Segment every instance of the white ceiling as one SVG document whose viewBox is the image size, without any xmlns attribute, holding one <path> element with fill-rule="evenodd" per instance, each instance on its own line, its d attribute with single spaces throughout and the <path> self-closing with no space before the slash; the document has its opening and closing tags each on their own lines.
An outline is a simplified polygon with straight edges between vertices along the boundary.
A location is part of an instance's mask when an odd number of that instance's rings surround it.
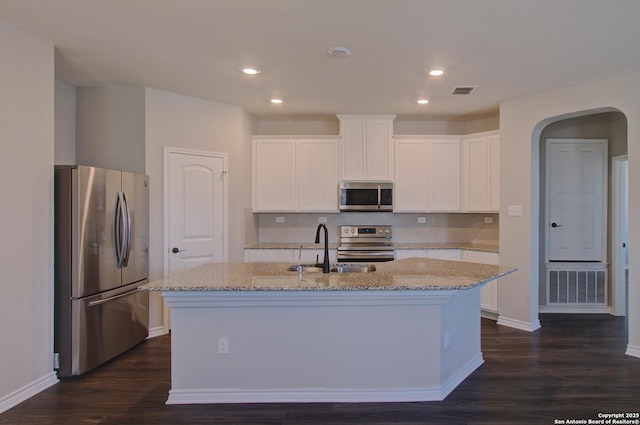
<svg viewBox="0 0 640 425">
<path fill-rule="evenodd" d="M 499 101 L 640 68 L 640 0 L 118 0 L 0 0 L 0 18 L 56 45 L 56 77 L 79 86 L 114 84 L 145 86 L 241 106 L 259 118 L 319 117 L 337 114 L 397 114 L 405 119 L 441 120 L 470 119 L 496 114 Z M 327 49 L 333 46 L 347 46 L 353 54 L 343 60 L 329 56 Z M 454 86 L 477 86 L 469 96 L 451 96 Z M 244 76 L 239 70 L 246 65 L 258 66 L 262 71 L 258 76 Z M 435 66 L 445 67 L 446 75 L 436 78 L 425 75 L 427 70 Z M 275 95 L 284 98 L 283 105 L 272 105 L 268 100 Z M 429 105 L 416 105 L 419 97 L 429 98 Z"/>
</svg>

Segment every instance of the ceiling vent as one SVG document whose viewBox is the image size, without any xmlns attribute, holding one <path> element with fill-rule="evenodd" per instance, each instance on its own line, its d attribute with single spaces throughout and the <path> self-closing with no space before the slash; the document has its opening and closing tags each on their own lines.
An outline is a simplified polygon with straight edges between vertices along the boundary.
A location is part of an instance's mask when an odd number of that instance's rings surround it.
<svg viewBox="0 0 640 425">
<path fill-rule="evenodd" d="M 457 86 L 459 87 L 454 87 L 453 91 L 450 93 L 453 95 L 469 95 L 471 92 L 475 87 L 476 86 Z"/>
</svg>

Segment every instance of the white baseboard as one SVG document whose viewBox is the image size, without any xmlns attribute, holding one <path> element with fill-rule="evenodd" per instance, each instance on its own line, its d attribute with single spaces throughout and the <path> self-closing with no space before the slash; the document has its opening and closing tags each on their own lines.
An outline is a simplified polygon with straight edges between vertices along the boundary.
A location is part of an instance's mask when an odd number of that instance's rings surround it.
<svg viewBox="0 0 640 425">
<path fill-rule="evenodd" d="M 168 334 L 168 330 L 166 330 L 164 326 L 157 326 L 159 327 L 154 327 L 149 329 L 148 335 L 147 339 L 149 339 Z"/>
<path fill-rule="evenodd" d="M 221 403 L 306 403 L 321 402 L 326 403 L 395 402 L 442 401 L 463 381 L 484 362 L 482 355 L 480 352 L 474 359 L 440 386 L 421 388 L 345 389 L 268 389 L 260 390 L 225 388 L 186 389 L 170 390 L 166 404 L 198 404 Z"/>
<path fill-rule="evenodd" d="M 59 381 L 55 372 L 51 372 L 50 374 L 46 375 L 39 379 L 30 383 L 19 389 L 1 398 L 0 399 L 0 414 L 12 408 L 35 395 L 59 382 Z"/>
<path fill-rule="evenodd" d="M 500 325 L 517 329 L 529 332 L 533 332 L 541 327 L 539 319 L 532 323 L 509 318 L 500 315 L 497 320 L 497 324 Z"/>
<path fill-rule="evenodd" d="M 492 320 L 497 321 L 499 317 L 499 314 L 496 312 L 485 310 L 481 310 L 481 317 L 484 318 Z"/>
<path fill-rule="evenodd" d="M 640 347 L 629 345 L 627 345 L 627 349 L 625 353 L 627 355 L 635 357 L 640 358 Z"/>
</svg>

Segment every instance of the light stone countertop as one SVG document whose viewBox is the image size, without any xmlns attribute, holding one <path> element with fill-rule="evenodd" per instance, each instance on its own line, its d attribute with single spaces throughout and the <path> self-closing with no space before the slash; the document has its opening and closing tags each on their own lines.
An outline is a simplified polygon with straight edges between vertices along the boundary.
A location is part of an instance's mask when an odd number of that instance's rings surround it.
<svg viewBox="0 0 640 425">
<path fill-rule="evenodd" d="M 338 273 L 304 272 L 302 282 L 298 278 L 298 273 L 287 270 L 289 263 L 210 263 L 186 271 L 168 278 L 157 280 L 141 286 L 139 290 L 150 291 L 352 291 L 409 290 L 458 290 L 472 288 L 516 271 L 513 267 L 420 258 L 405 259 L 374 264 L 377 270 L 369 273 Z"/>
<path fill-rule="evenodd" d="M 427 249 L 457 249 L 499 253 L 499 246 L 495 244 L 463 243 L 461 242 L 447 243 L 394 243 L 395 250 Z M 299 249 L 302 244 L 303 249 L 317 249 L 322 250 L 324 245 L 311 243 L 279 243 L 261 242 L 245 246 L 245 249 Z M 339 243 L 329 243 L 329 249 L 337 249 Z"/>
<path fill-rule="evenodd" d="M 451 242 L 449 243 L 394 243 L 394 248 L 398 250 L 425 249 L 425 250 L 434 249 L 456 249 L 488 252 L 495 253 L 499 253 L 499 246 L 496 244 L 464 243 L 460 242 Z"/>
<path fill-rule="evenodd" d="M 324 242 L 317 244 L 311 242 L 289 243 L 278 243 L 264 242 L 260 242 L 245 246 L 244 250 L 245 249 L 299 249 L 301 245 L 305 249 L 309 249 L 324 250 Z M 329 249 L 337 249 L 339 243 L 329 243 Z"/>
</svg>

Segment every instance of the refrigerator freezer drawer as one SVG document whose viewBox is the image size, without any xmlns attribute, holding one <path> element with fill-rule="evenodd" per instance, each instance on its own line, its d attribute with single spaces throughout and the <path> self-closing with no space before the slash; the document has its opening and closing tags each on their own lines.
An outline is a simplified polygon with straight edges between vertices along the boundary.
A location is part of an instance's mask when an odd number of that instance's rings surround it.
<svg viewBox="0 0 640 425">
<path fill-rule="evenodd" d="M 70 301 L 72 305 L 72 311 L 70 347 L 59 347 L 60 368 L 58 372 L 59 377 L 67 377 L 82 374 L 113 358 L 136 345 L 148 337 L 148 323 L 149 313 L 147 292 L 137 291 L 137 286 L 147 282 L 146 280 L 141 282 L 94 296 Z"/>
</svg>

